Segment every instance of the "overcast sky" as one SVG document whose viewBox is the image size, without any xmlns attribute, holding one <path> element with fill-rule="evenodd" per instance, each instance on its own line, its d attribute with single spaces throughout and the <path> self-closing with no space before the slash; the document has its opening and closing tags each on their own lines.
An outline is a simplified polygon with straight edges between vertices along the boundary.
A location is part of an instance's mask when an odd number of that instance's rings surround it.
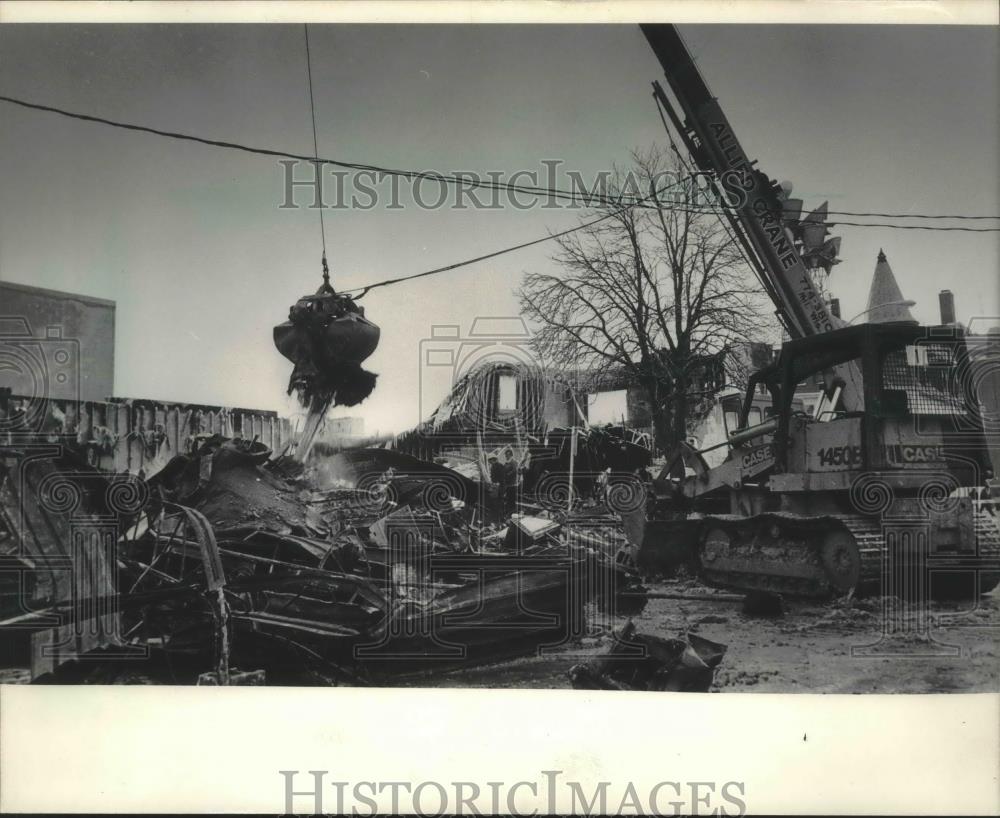
<svg viewBox="0 0 1000 818">
<path fill-rule="evenodd" d="M 161 139 L 0 105 L 0 278 L 112 299 L 117 302 L 116 389 L 118 395 L 286 410 L 284 391 L 291 366 L 272 348 L 271 327 L 285 318 L 290 302 L 319 284 L 320 235 L 316 210 L 282 210 L 282 169 L 274 159 Z M 747 151 L 771 177 L 792 180 L 809 208 L 828 198 L 833 211 L 1000 214 L 997 33 L 995 28 L 732 26 L 682 26 L 682 33 Z M 588 178 L 665 137 L 649 89 L 662 72 L 637 26 L 315 26 L 310 27 L 320 155 L 362 163 L 443 171 L 543 171 L 542 160 L 559 160 Z M 0 27 L 0 93 L 164 129 L 308 154 L 313 151 L 302 26 L 7 26 Z M 437 323 L 469 326 L 474 317 L 516 315 L 513 291 L 525 271 L 555 270 L 544 244 L 469 268 L 372 292 L 362 302 L 382 330 L 382 343 L 367 365 L 381 376 L 374 396 L 350 413 L 364 416 L 369 431 L 408 429 L 430 408 L 420 404 L 420 343 Z M 335 286 L 346 288 L 460 261 L 569 227 L 579 214 L 568 210 L 419 210 L 404 192 L 402 209 L 328 210 L 327 239 Z M 936 322 L 938 289 L 954 290 L 960 318 L 998 314 L 999 234 L 939 233 L 842 227 L 842 259 L 829 282 L 847 318 L 863 310 L 879 247 L 884 249 L 917 319 Z M 438 378 L 423 402 L 439 398 L 446 385 Z"/>
</svg>

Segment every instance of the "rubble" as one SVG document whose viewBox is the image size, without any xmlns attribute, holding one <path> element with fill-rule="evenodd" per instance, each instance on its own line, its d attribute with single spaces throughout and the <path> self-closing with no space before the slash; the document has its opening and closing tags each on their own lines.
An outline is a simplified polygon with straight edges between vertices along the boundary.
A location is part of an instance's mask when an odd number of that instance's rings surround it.
<svg viewBox="0 0 1000 818">
<path fill-rule="evenodd" d="M 587 663 L 575 665 L 569 670 L 569 677 L 574 689 L 630 690 L 635 691 L 709 692 L 716 671 L 726 652 L 726 646 L 690 633 L 683 639 L 670 639 L 637 633 L 635 626 L 630 619 L 621 630 L 614 632 L 611 644 L 603 654 Z"/>
<path fill-rule="evenodd" d="M 127 515 L 118 517 L 114 558 L 118 571 L 103 570 L 116 582 L 100 592 L 115 603 L 103 639 L 75 647 L 56 663 L 39 663 L 37 645 L 32 644 L 33 679 L 140 683 L 148 679 L 189 684 L 368 684 L 397 675 L 519 655 L 586 633 L 587 602 L 614 612 L 619 604 L 641 610 L 644 590 L 632 565 L 579 520 L 552 514 L 502 516 L 490 501 L 490 488 L 445 466 L 387 450 L 357 450 L 306 464 L 278 456 L 260 442 L 213 435 L 196 437 L 189 452 L 176 455 L 145 483 Z M 43 512 L 49 549 L 70 541 L 71 520 L 57 508 Z M 92 470 L 86 474 L 99 495 L 118 479 Z M 51 600 L 50 614 L 70 604 L 71 593 Z M 66 469 L 70 485 L 77 489 L 85 478 Z M 43 488 L 36 483 L 24 489 L 36 497 Z M 10 495 L 4 507 L 15 508 L 21 499 Z M 126 653 L 141 662 L 115 662 Z M 8 473 L 19 469 L 15 458 L 6 464 Z M 40 526 L 10 542 L 30 539 Z M 40 625 L 36 637 L 50 632 Z"/>
</svg>

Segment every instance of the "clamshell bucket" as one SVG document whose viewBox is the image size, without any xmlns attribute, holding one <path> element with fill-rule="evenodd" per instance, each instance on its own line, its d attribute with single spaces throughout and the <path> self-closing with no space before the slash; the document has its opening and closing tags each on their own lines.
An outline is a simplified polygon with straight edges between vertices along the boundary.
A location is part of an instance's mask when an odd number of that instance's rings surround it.
<svg viewBox="0 0 1000 818">
<path fill-rule="evenodd" d="M 315 399 L 330 399 L 338 405 L 353 405 L 365 399 L 374 387 L 376 376 L 362 369 L 359 365 L 375 351 L 380 337 L 380 328 L 365 317 L 364 311 L 349 295 L 336 293 L 325 280 L 317 293 L 301 298 L 290 308 L 288 320 L 274 327 L 273 338 L 277 350 L 295 365 L 289 385 L 289 392 L 297 391 L 303 404 L 307 406 Z"/>
</svg>

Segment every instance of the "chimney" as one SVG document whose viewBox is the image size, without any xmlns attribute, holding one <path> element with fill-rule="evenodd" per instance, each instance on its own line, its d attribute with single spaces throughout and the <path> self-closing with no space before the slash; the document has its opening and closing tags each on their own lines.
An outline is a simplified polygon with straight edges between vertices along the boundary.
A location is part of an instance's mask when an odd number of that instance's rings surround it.
<svg viewBox="0 0 1000 818">
<path fill-rule="evenodd" d="M 831 298 L 829 305 L 830 312 L 833 316 L 837 318 L 841 318 L 840 303 L 838 298 Z"/>
<path fill-rule="evenodd" d="M 954 297 L 952 292 L 948 289 L 940 290 L 939 297 L 939 302 L 941 321 L 941 325 L 951 325 L 956 323 Z"/>
</svg>

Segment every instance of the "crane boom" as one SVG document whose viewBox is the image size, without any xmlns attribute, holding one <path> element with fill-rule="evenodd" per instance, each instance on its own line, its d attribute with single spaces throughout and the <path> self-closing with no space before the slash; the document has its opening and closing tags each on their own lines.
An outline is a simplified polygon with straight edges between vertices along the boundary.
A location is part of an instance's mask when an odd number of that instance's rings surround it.
<svg viewBox="0 0 1000 818">
<path fill-rule="evenodd" d="M 698 169 L 715 177 L 733 207 L 725 212 L 745 249 L 753 249 L 750 258 L 789 335 L 798 338 L 820 334 L 844 326 L 845 322 L 834 316 L 804 263 L 782 219 L 782 203 L 772 182 L 748 157 L 716 99 L 712 95 L 675 27 L 668 24 L 642 24 L 641 28 L 664 71 L 667 81 L 684 117 L 681 121 L 657 84 L 658 97 L 666 109 Z M 838 374 L 844 379 L 843 401 L 851 409 L 861 408 L 862 395 L 858 366 L 847 365 L 839 368 Z"/>
</svg>

